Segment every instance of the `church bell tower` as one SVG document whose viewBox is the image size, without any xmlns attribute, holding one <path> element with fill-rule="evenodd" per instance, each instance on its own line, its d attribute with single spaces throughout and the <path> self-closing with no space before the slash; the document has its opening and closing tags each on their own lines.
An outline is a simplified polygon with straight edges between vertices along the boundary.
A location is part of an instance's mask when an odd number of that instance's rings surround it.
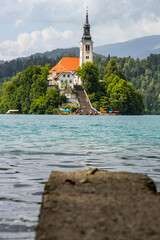
<svg viewBox="0 0 160 240">
<path fill-rule="evenodd" d="M 86 15 L 86 21 L 83 28 L 83 34 L 82 39 L 80 43 L 80 65 L 81 67 L 83 63 L 89 62 L 93 63 L 93 43 L 90 33 L 90 26 L 88 18 L 88 10 L 87 8 Z"/>
</svg>

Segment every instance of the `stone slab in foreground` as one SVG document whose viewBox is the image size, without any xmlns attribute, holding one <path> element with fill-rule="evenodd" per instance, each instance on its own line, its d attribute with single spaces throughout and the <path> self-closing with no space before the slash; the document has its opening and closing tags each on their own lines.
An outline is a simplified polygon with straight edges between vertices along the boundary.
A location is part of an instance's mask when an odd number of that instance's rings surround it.
<svg viewBox="0 0 160 240">
<path fill-rule="evenodd" d="M 36 240 L 120 240 L 160 240 L 160 194 L 156 193 L 155 186 L 151 179 L 145 175 L 128 173 L 116 173 L 97 171 L 92 175 L 88 175 L 86 171 L 78 171 L 74 172 L 52 172 L 48 181 L 45 187 L 39 221 L 36 236 Z"/>
</svg>

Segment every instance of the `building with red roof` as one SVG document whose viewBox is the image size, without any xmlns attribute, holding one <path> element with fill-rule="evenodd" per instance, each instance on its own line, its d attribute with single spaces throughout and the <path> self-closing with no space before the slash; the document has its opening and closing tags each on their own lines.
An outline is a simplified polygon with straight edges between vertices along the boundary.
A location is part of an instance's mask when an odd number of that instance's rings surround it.
<svg viewBox="0 0 160 240">
<path fill-rule="evenodd" d="M 58 85 L 60 89 L 63 89 L 67 86 L 71 86 L 69 87 L 74 88 L 74 85 L 79 84 L 79 80 L 77 76 L 75 74 L 78 69 L 80 60 L 79 58 L 69 57 L 63 57 L 58 63 L 57 65 L 52 68 L 49 72 L 48 80 L 49 82 L 49 87 L 51 87 L 55 85 Z"/>
<path fill-rule="evenodd" d="M 82 39 L 80 45 L 80 58 L 72 57 L 64 57 L 59 61 L 57 65 L 52 68 L 49 72 L 48 81 L 48 88 L 52 88 L 56 85 L 58 85 L 59 89 L 61 90 L 61 92 L 68 86 L 70 86 L 70 88 L 74 88 L 75 85 L 81 85 L 81 79 L 76 76 L 76 70 L 77 72 L 79 66 L 81 66 L 87 62 L 93 62 L 93 42 L 90 33 L 90 26 L 88 18 L 88 10 L 87 8 L 86 16 L 86 20 L 83 29 L 83 34 Z"/>
</svg>

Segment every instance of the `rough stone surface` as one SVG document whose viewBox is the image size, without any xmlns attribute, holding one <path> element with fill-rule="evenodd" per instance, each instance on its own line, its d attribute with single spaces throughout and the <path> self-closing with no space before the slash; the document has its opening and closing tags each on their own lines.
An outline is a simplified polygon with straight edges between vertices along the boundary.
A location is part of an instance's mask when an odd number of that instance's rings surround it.
<svg viewBox="0 0 160 240">
<path fill-rule="evenodd" d="M 97 171 L 92 175 L 87 175 L 87 171 L 78 171 L 74 172 L 52 172 L 48 181 L 45 187 L 39 220 L 39 223 L 37 227 L 36 240 L 120 240 L 160 240 L 160 194 L 156 193 L 155 186 L 151 179 L 145 175 L 128 173 L 116 173 Z"/>
</svg>

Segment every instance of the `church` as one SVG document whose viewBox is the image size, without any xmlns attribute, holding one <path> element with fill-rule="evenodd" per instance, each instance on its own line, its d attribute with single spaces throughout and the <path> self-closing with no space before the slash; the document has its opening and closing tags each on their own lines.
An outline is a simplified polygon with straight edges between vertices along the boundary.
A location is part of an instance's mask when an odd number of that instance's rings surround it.
<svg viewBox="0 0 160 240">
<path fill-rule="evenodd" d="M 48 88 L 54 88 L 55 85 L 58 85 L 59 89 L 60 89 L 61 93 L 65 93 L 65 89 L 69 87 L 73 89 L 73 88 L 78 85 L 82 85 L 81 80 L 76 74 L 77 69 L 78 71 L 78 67 L 87 62 L 92 62 L 93 64 L 93 43 L 90 32 L 90 26 L 88 16 L 88 9 L 86 12 L 86 20 L 83 29 L 83 35 L 80 44 L 80 56 L 79 58 L 71 57 L 64 57 L 59 61 L 57 65 L 52 68 L 49 72 L 48 79 Z"/>
</svg>

